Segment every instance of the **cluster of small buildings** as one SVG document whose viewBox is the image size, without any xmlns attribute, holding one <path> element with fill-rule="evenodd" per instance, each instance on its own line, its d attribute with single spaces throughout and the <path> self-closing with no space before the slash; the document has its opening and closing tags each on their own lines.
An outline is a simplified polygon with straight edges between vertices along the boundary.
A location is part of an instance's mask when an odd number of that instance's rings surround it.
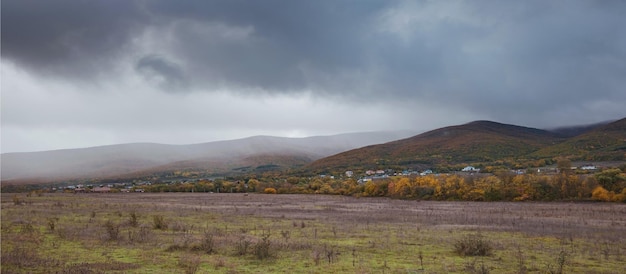
<svg viewBox="0 0 626 274">
<path fill-rule="evenodd" d="M 393 170 L 389 169 L 387 170 L 368 170 L 365 172 L 365 176 L 361 177 L 357 182 L 359 183 L 363 183 L 374 180 L 382 179 L 386 179 L 392 176 L 425 176 L 430 175 L 435 173 L 431 169 L 427 169 L 420 172 L 420 171 L 405 170 L 401 172 L 396 172 Z M 345 174 L 348 178 L 354 176 L 354 173 L 351 171 L 346 171 Z"/>
<path fill-rule="evenodd" d="M 152 182 L 139 182 L 137 183 L 118 183 L 103 185 L 79 184 L 60 187 L 53 187 L 51 191 L 58 191 L 62 192 L 64 191 L 78 193 L 108 193 L 116 191 L 123 192 L 144 192 L 144 189 L 139 186 L 150 185 Z"/>
</svg>

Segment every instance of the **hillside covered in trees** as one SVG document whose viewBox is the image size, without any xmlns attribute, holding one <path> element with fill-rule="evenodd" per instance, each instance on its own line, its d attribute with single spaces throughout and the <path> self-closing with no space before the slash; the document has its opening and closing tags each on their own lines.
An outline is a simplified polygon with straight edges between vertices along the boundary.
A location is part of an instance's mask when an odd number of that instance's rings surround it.
<svg viewBox="0 0 626 274">
<path fill-rule="evenodd" d="M 318 160 L 308 165 L 308 169 L 316 173 L 337 172 L 345 170 L 390 169 L 400 170 L 409 168 L 414 169 L 435 168 L 441 170 L 456 170 L 460 167 L 470 164 L 485 167 L 524 169 L 530 167 L 538 167 L 555 163 L 555 159 L 564 157 L 574 161 L 626 161 L 626 118 L 595 128 L 572 138 L 556 132 L 486 121 L 478 121 L 462 125 L 447 127 L 431 131 L 409 138 L 378 145 L 369 146 L 344 152 Z"/>
</svg>

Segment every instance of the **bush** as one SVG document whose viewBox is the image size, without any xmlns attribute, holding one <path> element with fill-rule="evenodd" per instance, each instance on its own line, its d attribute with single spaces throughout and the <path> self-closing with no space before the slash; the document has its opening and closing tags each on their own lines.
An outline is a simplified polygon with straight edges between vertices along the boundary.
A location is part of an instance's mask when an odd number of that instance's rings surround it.
<svg viewBox="0 0 626 274">
<path fill-rule="evenodd" d="M 271 252 L 270 247 L 271 243 L 269 239 L 270 235 L 271 234 L 263 234 L 261 240 L 256 243 L 254 247 L 254 250 L 256 258 L 260 260 L 266 259 L 270 257 L 271 256 Z"/>
<path fill-rule="evenodd" d="M 137 227 L 139 224 L 138 220 L 138 216 L 137 216 L 136 212 L 131 212 L 129 216 L 129 221 L 128 221 L 130 226 L 133 227 Z"/>
<path fill-rule="evenodd" d="M 455 245 L 454 245 L 456 253 L 462 256 L 490 256 L 493 248 L 491 243 L 478 234 L 471 234 L 473 235 L 468 235 L 461 239 L 456 241 Z"/>
<path fill-rule="evenodd" d="M 195 273 L 199 270 L 201 261 L 199 257 L 195 256 L 191 256 L 193 257 L 181 257 L 179 260 L 178 265 L 183 269 L 186 274 L 191 274 Z"/>
<path fill-rule="evenodd" d="M 193 247 L 192 250 L 197 251 L 201 251 L 207 254 L 211 254 L 215 252 L 215 242 L 213 238 L 213 234 L 209 233 L 210 232 L 205 232 L 203 238 L 202 238 L 200 243 Z"/>
<path fill-rule="evenodd" d="M 56 225 L 57 219 L 53 218 L 48 218 L 47 221 L 47 225 L 48 229 L 50 232 L 54 232 Z"/>
<path fill-rule="evenodd" d="M 236 245 L 236 254 L 240 256 L 246 255 L 248 251 L 248 249 L 251 243 L 251 241 L 246 238 L 245 235 L 242 235 L 239 239 Z"/>
<path fill-rule="evenodd" d="M 104 224 L 107 234 L 107 239 L 112 241 L 117 240 L 119 239 L 120 233 L 120 226 L 117 224 L 116 224 L 110 220 L 109 220 Z"/>
<path fill-rule="evenodd" d="M 265 188 L 264 191 L 265 194 L 276 194 L 277 192 L 275 188 Z"/>
<path fill-rule="evenodd" d="M 155 215 L 154 217 L 153 215 L 153 228 L 156 229 L 162 230 L 166 230 L 168 226 L 163 216 L 159 215 Z"/>
<path fill-rule="evenodd" d="M 13 195 L 12 200 L 15 206 L 16 205 L 22 205 L 24 202 L 19 196 L 15 195 Z"/>
</svg>

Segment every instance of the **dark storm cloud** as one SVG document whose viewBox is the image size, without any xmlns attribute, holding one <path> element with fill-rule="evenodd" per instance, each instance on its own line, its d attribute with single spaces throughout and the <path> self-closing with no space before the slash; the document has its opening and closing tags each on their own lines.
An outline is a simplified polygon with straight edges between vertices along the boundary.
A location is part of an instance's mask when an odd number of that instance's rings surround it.
<svg viewBox="0 0 626 274">
<path fill-rule="evenodd" d="M 27 69 L 40 74 L 67 77 L 74 79 L 91 78 L 112 66 L 110 62 L 122 51 L 129 41 L 141 28 L 145 18 L 136 2 L 128 1 L 74 1 L 70 0 L 48 1 L 32 1 L 11 0 L 2 2 L 2 57 L 16 62 Z"/>
<path fill-rule="evenodd" d="M 166 91 L 176 91 L 181 90 L 187 87 L 187 83 L 184 74 L 178 65 L 158 56 L 153 55 L 149 55 L 140 59 L 137 63 L 136 68 L 148 81 L 153 82 L 160 88 Z"/>
<path fill-rule="evenodd" d="M 95 78 L 109 72 L 122 61 L 148 79 L 157 79 L 159 87 L 174 91 L 183 89 L 208 90 L 219 88 L 284 93 L 311 91 L 319 95 L 343 96 L 352 100 L 429 101 L 495 118 L 522 115 L 540 117 L 555 109 L 579 109 L 599 100 L 625 103 L 626 69 L 626 2 L 620 1 L 235 1 L 2 1 L 2 56 L 33 72 L 68 78 Z"/>
</svg>

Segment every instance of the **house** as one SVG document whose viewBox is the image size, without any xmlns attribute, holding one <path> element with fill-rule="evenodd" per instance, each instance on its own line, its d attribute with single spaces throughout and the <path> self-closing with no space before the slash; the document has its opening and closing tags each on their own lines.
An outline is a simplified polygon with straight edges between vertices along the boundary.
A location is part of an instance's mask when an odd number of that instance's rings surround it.
<svg viewBox="0 0 626 274">
<path fill-rule="evenodd" d="M 461 171 L 466 172 L 480 172 L 480 169 L 478 169 L 472 166 L 466 166 L 466 167 L 461 170 Z"/>
<path fill-rule="evenodd" d="M 433 171 L 429 169 L 427 170 L 426 170 L 420 173 L 421 176 L 425 176 L 428 175 L 433 174 Z"/>
<path fill-rule="evenodd" d="M 596 166 L 592 165 L 586 165 L 579 168 L 582 170 L 596 170 L 597 168 Z"/>
</svg>

